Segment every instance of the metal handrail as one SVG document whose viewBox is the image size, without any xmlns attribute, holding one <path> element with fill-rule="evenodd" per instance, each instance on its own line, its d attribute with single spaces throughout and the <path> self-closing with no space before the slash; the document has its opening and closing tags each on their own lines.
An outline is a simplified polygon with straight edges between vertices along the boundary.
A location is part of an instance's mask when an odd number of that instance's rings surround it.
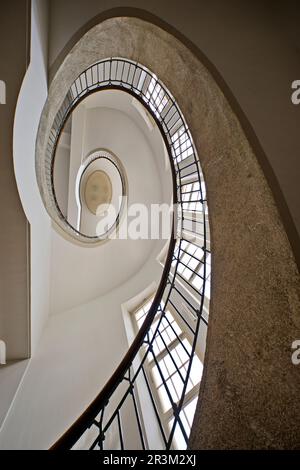
<svg viewBox="0 0 300 470">
<path fill-rule="evenodd" d="M 85 411 L 56 443 L 52 446 L 51 450 L 62 450 L 71 448 L 77 441 L 93 420 L 108 403 L 110 398 L 124 377 L 141 347 L 147 334 L 159 307 L 165 286 L 172 260 L 176 240 L 173 236 L 170 242 L 167 259 L 161 280 L 150 310 L 145 321 L 142 326 L 125 356 L 115 371 L 101 391 Z"/>
<path fill-rule="evenodd" d="M 143 376 L 150 396 L 165 448 L 171 449 L 176 426 L 179 426 L 186 442 L 188 438 L 188 433 L 184 426 L 180 415 L 184 402 L 201 324 L 206 328 L 208 322 L 202 315 L 204 302 L 207 273 L 206 259 L 210 252 L 207 248 L 208 234 L 206 200 L 203 194 L 203 177 L 196 152 L 190 132 L 174 98 L 154 74 L 143 66 L 126 59 L 110 58 L 92 65 L 75 80 L 70 89 L 55 118 L 49 137 L 46 162 L 46 171 L 50 176 L 49 192 L 60 220 L 70 231 L 70 225 L 61 212 L 56 200 L 53 181 L 53 171 L 55 152 L 60 134 L 69 115 L 74 109 L 87 95 L 103 89 L 115 89 L 122 90 L 132 95 L 144 105 L 152 116 L 160 130 L 166 146 L 170 160 L 173 184 L 173 201 L 178 211 L 173 213 L 172 234 L 161 280 L 148 314 L 135 339 L 120 364 L 102 390 L 84 412 L 56 443 L 50 449 L 55 450 L 71 449 L 91 426 L 96 426 L 99 432 L 91 447 L 103 449 L 105 434 L 116 418 L 118 425 L 121 448 L 124 448 L 120 414 L 123 405 L 128 397 L 132 397 L 142 449 L 146 447 L 145 437 L 139 410 L 134 391 L 137 378 Z M 195 328 L 191 328 L 183 313 L 176 309 L 188 325 L 193 334 L 192 348 L 184 380 L 181 398 L 175 403 L 161 372 L 159 364 L 153 350 L 153 345 L 163 319 L 166 315 L 168 305 L 174 305 L 175 300 L 172 296 L 176 293 L 187 308 L 194 313 L 196 320 Z M 197 220 L 188 222 L 194 223 L 194 233 L 201 242 L 203 257 L 197 261 L 202 270 L 202 287 L 197 289 L 185 279 L 178 270 L 179 264 L 183 264 L 180 258 L 186 251 L 181 245 L 185 242 L 184 227 L 185 202 L 182 197 L 185 194 L 191 194 L 191 202 L 197 201 L 201 206 L 199 213 L 203 220 L 201 232 L 197 232 Z M 150 355 L 157 366 L 173 409 L 174 421 L 168 436 L 164 430 L 144 367 L 146 360 Z M 104 425 L 104 412 L 112 396 L 124 380 L 129 385 L 108 421 Z M 143 344 L 147 348 L 132 376 L 132 365 L 141 353 Z M 199 190 L 184 191 L 186 185 L 199 182 Z M 186 159 L 188 160 L 189 174 L 184 174 L 185 167 L 179 164 Z M 158 315 L 160 315 L 151 339 L 150 329 Z M 187 148 L 192 150 L 186 157 Z M 185 281 L 186 288 L 181 287 Z M 72 226 L 71 230 L 76 231 Z"/>
</svg>

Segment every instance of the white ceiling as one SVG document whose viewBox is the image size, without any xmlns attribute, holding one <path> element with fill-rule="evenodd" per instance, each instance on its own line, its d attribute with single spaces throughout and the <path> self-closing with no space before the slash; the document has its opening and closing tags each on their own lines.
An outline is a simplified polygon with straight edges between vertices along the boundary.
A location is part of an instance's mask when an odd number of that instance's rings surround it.
<svg viewBox="0 0 300 470">
<path fill-rule="evenodd" d="M 86 154 L 97 148 L 107 148 L 117 155 L 124 165 L 128 180 L 129 203 L 171 203 L 171 176 L 166 161 L 165 148 L 157 126 L 151 130 L 138 109 L 132 105 L 132 96 L 127 93 L 115 91 L 104 91 L 91 95 L 80 105 L 87 108 L 83 149 Z M 108 293 L 125 283 L 138 272 L 145 280 L 145 287 L 154 280 L 151 270 L 145 266 L 148 259 L 158 255 L 165 241 L 153 240 L 111 240 L 97 247 L 83 247 L 66 240 L 53 229 L 52 238 L 51 296 L 51 313 L 55 314 L 63 312 Z"/>
</svg>

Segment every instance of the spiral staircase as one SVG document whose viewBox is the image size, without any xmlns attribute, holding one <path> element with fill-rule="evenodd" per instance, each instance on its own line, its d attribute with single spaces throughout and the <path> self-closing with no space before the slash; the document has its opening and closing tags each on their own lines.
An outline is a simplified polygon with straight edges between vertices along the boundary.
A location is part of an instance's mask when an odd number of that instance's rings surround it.
<svg viewBox="0 0 300 470">
<path fill-rule="evenodd" d="M 45 164 L 45 175 L 43 192 L 46 206 L 51 216 L 64 229 L 75 237 L 83 239 L 87 236 L 75 230 L 62 213 L 56 199 L 53 179 L 55 154 L 60 135 L 68 117 L 80 102 L 89 95 L 104 90 L 120 90 L 133 96 L 144 106 L 151 115 L 159 129 L 166 145 L 172 173 L 174 209 L 171 236 L 160 283 L 131 346 L 122 361 L 100 393 L 64 435 L 53 445 L 52 449 L 87 448 L 93 449 L 126 448 L 126 434 L 135 432 L 132 427 L 136 428 L 136 448 L 149 448 L 154 433 L 158 433 L 162 449 L 187 448 L 191 425 L 186 418 L 184 410 L 191 400 L 187 395 L 195 384 L 198 392 L 201 379 L 201 368 L 194 366 L 198 350 L 204 350 L 209 307 L 210 251 L 208 216 L 204 179 L 192 137 L 182 114 L 174 98 L 156 76 L 140 64 L 121 58 L 109 58 L 93 65 L 84 71 L 73 83 L 54 120 L 49 136 Z M 161 409 L 164 405 L 153 389 L 153 373 L 159 376 L 161 391 L 165 397 L 166 407 L 172 414 L 167 424 L 163 421 Z M 134 418 L 129 424 L 125 418 L 131 407 Z M 110 441 L 117 427 L 118 442 Z M 166 361 L 171 361 L 172 371 L 166 369 Z M 150 361 L 154 364 L 149 370 L 147 366 Z M 197 397 L 192 408 L 195 412 Z"/>
<path fill-rule="evenodd" d="M 31 32 L 21 27 L 13 39 L 20 44 L 18 60 L 9 59 L 17 81 L 7 86 L 6 123 L 5 155 L 12 157 L 1 174 L 13 180 L 16 199 L 0 198 L 10 218 L 0 235 L 7 260 L 0 323 L 0 449 L 145 450 L 299 448 L 299 374 L 291 359 L 290 345 L 299 335 L 299 275 L 294 257 L 297 252 L 297 239 L 288 208 L 295 214 L 291 151 L 281 166 L 280 145 L 288 141 L 274 117 L 283 110 L 293 128 L 296 109 L 290 110 L 285 86 L 297 64 L 287 44 L 280 42 L 274 24 L 266 31 L 260 6 L 246 11 L 226 6 L 218 24 L 227 28 L 228 41 L 222 45 L 216 25 L 214 37 L 202 27 L 200 34 L 183 36 L 184 21 L 175 15 L 179 31 L 168 14 L 159 19 L 152 4 L 145 11 L 132 8 L 106 10 L 97 16 L 102 7 L 91 1 L 87 18 L 70 17 L 62 2 L 53 1 L 52 16 L 50 84 L 47 67 L 45 33 L 49 18 L 44 0 L 20 3 L 12 0 L 5 23 L 13 25 L 18 12 L 25 24 L 31 7 Z M 155 239 L 120 239 L 131 203 L 168 204 L 168 236 Z M 271 81 L 282 90 L 275 98 L 258 74 L 274 71 L 281 76 Z M 109 225 L 102 231 L 99 223 L 111 201 L 118 207 Z M 61 18 L 70 18 L 69 42 L 59 36 Z M 231 27 L 235 13 L 238 25 L 253 24 L 236 32 Z M 211 7 L 203 12 L 202 26 L 211 25 L 209 13 Z M 87 7 L 86 1 L 71 5 L 75 12 Z M 192 2 L 200 19 L 201 3 Z M 265 64 L 256 60 L 256 56 L 271 59 Z M 279 40 L 276 58 L 271 52 Z M 295 136 L 288 142 L 297 149 Z M 292 184 L 287 190 L 285 175 Z M 213 288 L 210 294 L 212 264 Z M 236 44 L 241 36 L 241 51 Z M 258 109 L 263 100 L 266 108 Z M 288 201 L 287 207 L 280 184 Z"/>
</svg>

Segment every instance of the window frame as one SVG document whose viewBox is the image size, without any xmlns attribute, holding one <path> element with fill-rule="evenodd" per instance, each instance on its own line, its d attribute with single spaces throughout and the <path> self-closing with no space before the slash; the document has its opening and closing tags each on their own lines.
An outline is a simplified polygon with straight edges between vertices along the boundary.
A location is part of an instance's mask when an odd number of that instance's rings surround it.
<svg viewBox="0 0 300 470">
<path fill-rule="evenodd" d="M 181 331 L 178 335 L 179 338 L 175 338 L 167 344 L 168 349 L 165 347 L 155 355 L 156 361 L 153 356 L 153 352 L 151 359 L 147 358 L 144 364 L 145 371 L 157 409 L 159 413 L 161 421 L 165 434 L 169 436 L 170 430 L 170 424 L 174 418 L 172 406 L 170 406 L 165 410 L 158 390 L 163 384 L 157 387 L 152 368 L 157 367 L 155 363 L 160 361 L 163 357 L 170 356 L 168 350 L 173 351 L 179 344 L 185 340 L 187 340 L 191 349 L 192 347 L 193 336 L 172 305 L 168 305 L 168 311 Z M 198 400 L 199 392 L 203 369 L 203 363 L 201 360 L 196 348 L 194 354 L 202 365 L 202 369 L 201 376 L 196 384 L 192 386 L 190 390 L 185 393 L 183 404 L 181 409 L 181 413 L 184 412 L 185 407 L 191 403 L 194 399 Z M 137 319 L 136 316 L 150 301 L 150 309 L 155 293 L 152 293 L 140 303 L 137 307 L 130 311 L 130 315 L 134 330 L 137 335 L 140 327 L 137 322 L 142 318 L 146 317 L 147 313 L 145 313 Z M 176 368 L 173 372 L 166 377 L 164 377 L 165 381 L 172 380 L 171 377 L 178 372 Z M 179 370 L 184 367 L 189 363 L 189 359 L 181 365 L 178 365 Z M 158 312 L 157 319 L 152 323 L 155 324 L 163 314 L 162 312 Z M 185 414 L 189 427 L 186 431 L 188 435 L 191 430 L 191 425 L 189 425 L 188 419 Z M 179 449 L 174 441 L 171 448 L 175 450 Z M 168 326 L 163 328 L 162 332 L 170 327 L 168 323 Z M 144 348 L 144 352 L 146 352 L 147 347 L 145 344 Z M 175 403 L 178 404 L 180 399 L 177 399 Z M 191 380 L 190 376 L 188 380 Z"/>
</svg>

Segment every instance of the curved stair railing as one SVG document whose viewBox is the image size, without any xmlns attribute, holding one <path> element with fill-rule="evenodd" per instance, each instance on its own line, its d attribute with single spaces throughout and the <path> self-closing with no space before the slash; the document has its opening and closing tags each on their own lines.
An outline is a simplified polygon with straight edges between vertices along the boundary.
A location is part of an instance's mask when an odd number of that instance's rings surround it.
<svg viewBox="0 0 300 470">
<path fill-rule="evenodd" d="M 53 164 L 55 151 L 60 133 L 69 115 L 77 104 L 89 94 L 104 89 L 118 89 L 129 93 L 142 103 L 154 119 L 160 130 L 168 151 L 173 179 L 173 200 L 174 206 L 172 234 L 161 280 L 150 309 L 130 348 L 120 364 L 99 394 L 78 419 L 50 449 L 63 450 L 74 448 L 102 449 L 109 448 L 113 430 L 113 439 L 118 439 L 117 448 L 125 449 L 125 436 L 129 428 L 136 427 L 139 442 L 137 446 L 143 449 L 149 448 L 143 406 L 144 399 L 139 392 L 139 383 L 143 382 L 143 393 L 147 393 L 156 422 L 162 449 L 175 449 L 175 434 L 179 429 L 187 446 L 189 433 L 182 414 L 191 378 L 193 363 L 199 343 L 199 333 L 201 329 L 201 343 L 205 342 L 209 304 L 210 249 L 208 216 L 204 181 L 198 158 L 189 129 L 179 108 L 171 94 L 152 72 L 143 66 L 126 59 L 110 58 L 92 65 L 74 81 L 55 118 L 49 137 L 46 160 L 46 172 L 49 176 L 48 189 L 57 211 L 56 216 L 68 225 L 57 204 L 53 184 Z M 171 409 L 172 417 L 167 428 L 162 420 L 159 404 L 153 393 L 146 365 L 150 358 L 155 365 Z M 164 349 L 180 379 L 180 397 L 176 398 L 158 360 L 155 347 L 158 340 L 162 341 Z M 164 338 L 162 325 L 169 325 L 188 358 L 183 368 L 176 358 L 174 352 Z M 172 325 L 168 316 L 169 309 L 173 310 L 188 331 L 191 341 L 189 347 Z M 129 400 L 134 414 L 128 423 L 124 422 L 122 414 Z"/>
</svg>

